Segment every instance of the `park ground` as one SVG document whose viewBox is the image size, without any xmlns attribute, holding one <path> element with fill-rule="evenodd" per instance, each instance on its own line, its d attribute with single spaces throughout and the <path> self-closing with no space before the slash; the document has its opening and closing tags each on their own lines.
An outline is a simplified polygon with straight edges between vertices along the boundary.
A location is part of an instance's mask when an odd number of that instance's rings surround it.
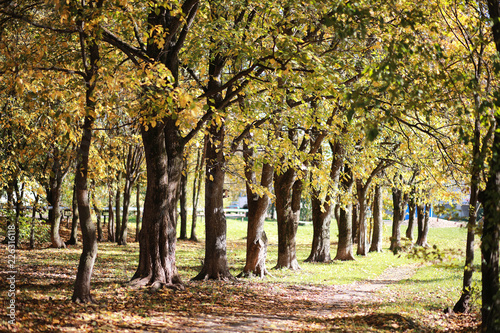
<svg viewBox="0 0 500 333">
<path fill-rule="evenodd" d="M 200 268 L 204 246 L 203 242 L 178 241 L 178 267 L 185 284 L 183 290 L 162 289 L 152 294 L 146 289 L 131 289 L 126 283 L 134 273 L 138 256 L 138 244 L 132 242 L 124 248 L 110 243 L 101 243 L 92 282 L 95 304 L 78 305 L 71 302 L 72 288 L 81 251 L 80 245 L 63 249 L 40 248 L 31 250 L 21 248 L 16 251 L 16 320 L 14 325 L 8 325 L 6 287 L 2 293 L 3 305 L 0 332 L 296 332 L 476 332 L 480 324 L 478 299 L 471 314 L 446 314 L 444 309 L 453 305 L 460 295 L 463 255 L 460 247 L 465 245 L 465 231 L 458 223 L 435 220 L 432 225 L 428 241 L 437 247 L 417 252 L 410 259 L 407 254 L 395 255 L 386 250 L 382 253 L 373 253 L 366 257 L 357 257 L 355 262 L 334 262 L 327 264 L 309 264 L 300 259 L 307 257 L 312 226 L 300 226 L 298 234 L 298 256 L 302 269 L 297 272 L 271 270 L 272 276 L 262 280 L 254 278 L 227 282 L 189 282 Z M 244 222 L 229 220 L 228 225 L 228 260 L 235 276 L 244 265 Z M 268 267 L 272 267 L 275 257 L 276 240 L 270 222 Z M 4 273 L 0 279 L 1 286 L 7 286 Z M 63 225 L 63 237 L 68 231 Z M 332 255 L 336 245 L 332 242 Z M 2 245 L 2 255 L 7 249 Z"/>
</svg>

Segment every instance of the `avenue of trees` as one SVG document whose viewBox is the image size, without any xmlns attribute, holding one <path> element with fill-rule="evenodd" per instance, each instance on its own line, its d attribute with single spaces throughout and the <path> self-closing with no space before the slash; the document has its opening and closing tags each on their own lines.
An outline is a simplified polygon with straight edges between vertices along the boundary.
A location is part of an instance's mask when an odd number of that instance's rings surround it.
<svg viewBox="0 0 500 333">
<path fill-rule="evenodd" d="M 81 231 L 82 250 L 73 295 L 74 302 L 92 302 L 91 281 L 98 241 L 104 241 L 100 211 L 108 207 L 107 240 L 126 246 L 129 233 L 139 242 L 139 264 L 130 282 L 133 286 L 184 288 L 175 263 L 178 222 L 183 240 L 188 238 L 186 225 L 192 222 L 190 240 L 196 240 L 196 217 L 199 209 L 205 216 L 205 256 L 201 270 L 193 279 L 233 279 L 226 254 L 226 223 L 223 200 L 229 175 L 241 180 L 248 199 L 248 228 L 246 264 L 239 277 L 269 274 L 270 267 L 300 270 L 294 241 L 305 200 L 311 208 L 314 233 L 308 262 L 348 260 L 382 250 L 383 197 L 392 201 L 392 232 L 390 251 L 403 252 L 405 237 L 416 246 L 426 246 L 430 205 L 460 200 L 460 191 L 466 191 L 470 201 L 463 292 L 453 310 L 466 313 L 470 307 L 475 238 L 480 207 L 484 214 L 481 237 L 482 303 L 483 331 L 497 332 L 500 325 L 499 280 L 500 170 L 499 92 L 500 4 L 498 0 L 459 1 L 455 0 L 324 1 L 176 0 L 156 1 L 102 0 L 60 1 L 0 0 L 0 186 L 17 229 L 16 243 L 27 207 L 49 206 L 48 222 L 51 247 L 62 248 L 77 241 L 77 226 Z M 276 211 L 279 238 L 277 263 L 266 262 L 267 240 L 263 226 L 271 203 Z M 64 188 L 71 189 L 72 197 L 64 199 L 73 206 L 72 235 L 66 241 L 59 234 Z M 143 201 L 143 214 L 137 214 L 137 231 L 128 229 L 129 205 L 140 207 Z M 336 253 L 330 254 L 330 223 L 337 223 L 339 232 Z M 401 230 L 408 206 L 410 214 L 407 230 Z M 35 219 L 31 219 L 31 243 L 34 247 Z M 189 206 L 193 219 L 187 222 Z"/>
</svg>

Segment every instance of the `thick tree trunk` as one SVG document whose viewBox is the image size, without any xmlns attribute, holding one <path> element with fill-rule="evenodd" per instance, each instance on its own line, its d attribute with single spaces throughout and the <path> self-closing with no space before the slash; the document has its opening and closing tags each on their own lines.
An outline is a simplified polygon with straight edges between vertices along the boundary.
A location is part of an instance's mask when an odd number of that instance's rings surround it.
<svg viewBox="0 0 500 333">
<path fill-rule="evenodd" d="M 66 240 L 66 245 L 75 245 L 77 242 L 77 232 L 79 220 L 78 205 L 76 194 L 76 181 L 73 187 L 72 211 L 72 215 L 71 232 L 70 238 L 67 242 Z"/>
<path fill-rule="evenodd" d="M 339 231 L 337 252 L 334 260 L 340 260 L 345 261 L 350 260 L 354 260 L 352 245 L 352 201 L 349 199 L 348 203 L 341 205 L 340 208 L 338 224 Z M 348 165 L 344 165 L 344 174 L 342 178 L 341 185 L 346 196 L 350 197 L 352 193 L 354 182 L 351 169 Z"/>
<path fill-rule="evenodd" d="M 214 122 L 208 129 L 210 137 L 207 144 L 206 165 L 205 192 L 205 234 L 206 238 L 205 243 L 205 257 L 202 269 L 198 275 L 192 280 L 205 280 L 209 279 L 224 280 L 229 280 L 234 278 L 229 271 L 229 267 L 227 261 L 226 236 L 226 220 L 223 209 L 223 187 L 225 175 L 224 167 L 225 161 L 223 146 L 225 134 L 225 127 L 224 121 L 218 125 Z"/>
<path fill-rule="evenodd" d="M 412 241 L 413 239 L 413 230 L 415 225 L 415 221 L 416 205 L 414 197 L 413 199 L 414 193 L 412 193 L 408 203 L 409 209 L 409 215 L 408 224 L 405 235 L 408 240 Z"/>
<path fill-rule="evenodd" d="M 83 249 L 81 254 L 72 298 L 73 302 L 81 303 L 93 302 L 90 289 L 91 278 L 95 260 L 97 255 L 97 251 L 96 228 L 91 217 L 88 188 L 87 189 L 88 179 L 88 174 L 89 154 L 92 135 L 92 126 L 94 119 L 90 117 L 85 117 L 83 133 L 77 158 L 78 163 L 75 179 L 80 225 L 82 236 Z"/>
<path fill-rule="evenodd" d="M 417 207 L 417 223 L 418 227 L 417 238 L 415 245 L 426 247 L 428 247 L 427 241 L 427 237 L 429 228 L 429 223 L 430 205 L 419 204 Z"/>
<path fill-rule="evenodd" d="M 329 202 L 330 198 L 328 195 L 324 200 L 318 199 L 319 191 L 314 190 L 311 200 L 312 208 L 313 234 L 313 238 L 311 252 L 307 259 L 304 261 L 309 262 L 322 262 L 326 263 L 331 261 L 330 250 L 330 225 L 332 217 L 332 206 Z"/>
<path fill-rule="evenodd" d="M 327 195 L 324 202 L 319 201 L 317 195 L 313 193 L 312 202 L 313 230 L 313 241 L 310 256 L 305 260 L 308 262 L 331 262 L 330 247 L 330 227 L 333 211 L 335 205 L 331 202 L 336 193 L 334 193 Z M 330 178 L 333 183 L 332 188 L 337 189 L 339 181 L 340 172 L 344 159 L 344 150 L 342 145 L 338 142 L 333 143 L 331 141 L 330 144 L 333 156 L 330 172 Z M 323 210 L 321 209 L 323 205 Z"/>
<path fill-rule="evenodd" d="M 500 314 L 499 279 L 499 249 L 500 205 L 500 133 L 497 129 L 494 133 L 493 145 L 491 149 L 492 157 L 490 163 L 490 170 L 486 188 L 480 200 L 482 202 L 484 210 L 484 222 L 481 249 L 483 258 L 482 265 L 482 326 L 481 328 L 483 332 L 500 332 L 499 322 Z M 489 16 L 493 23 L 492 30 L 497 53 L 500 54 L 500 2 L 497 0 L 487 0 Z M 495 114 L 495 121 L 498 127 L 500 124 L 500 117 L 497 111 Z M 498 75 L 498 71 L 494 74 Z"/>
<path fill-rule="evenodd" d="M 297 178 L 297 171 L 291 168 L 282 174 L 275 174 L 274 180 L 274 184 L 276 199 L 276 205 L 278 232 L 278 257 L 276 269 L 283 268 L 287 268 L 292 270 L 296 270 L 300 269 L 296 256 L 296 236 L 300 214 L 300 200 L 302 188 L 302 181 Z"/>
<path fill-rule="evenodd" d="M 382 237 L 383 227 L 383 219 L 382 217 L 383 211 L 382 188 L 378 183 L 375 187 L 375 191 L 373 203 L 373 227 L 372 240 L 369 252 L 382 252 L 382 243 L 383 235 Z"/>
<path fill-rule="evenodd" d="M 500 237 L 499 233 L 500 219 L 500 160 L 498 157 L 500 154 L 500 133 L 496 132 L 494 141 L 496 157 L 494 158 L 496 165 L 490 163 L 490 173 L 486 188 L 482 195 L 481 199 L 484 209 L 483 233 L 481 239 L 482 267 L 482 332 L 500 332 L 500 322 L 499 324 L 500 312 L 499 283 L 499 241 Z"/>
<path fill-rule="evenodd" d="M 267 247 L 268 243 L 266 235 L 264 231 L 264 224 L 269 204 L 269 197 L 265 191 L 263 195 L 258 194 L 252 189 L 257 183 L 256 175 L 254 170 L 253 149 L 244 144 L 244 150 L 246 186 L 246 190 L 248 201 L 248 216 L 247 235 L 246 262 L 242 272 L 237 277 L 258 276 L 262 278 L 268 274 L 266 266 Z M 274 167 L 267 163 L 263 165 L 260 186 L 269 192 L 273 181 L 273 177 Z"/>
<path fill-rule="evenodd" d="M 390 248 L 394 253 L 398 253 L 401 249 L 401 237 L 400 226 L 404 220 L 405 214 L 405 209 L 407 201 L 404 194 L 400 189 L 394 187 L 392 190 L 393 204 L 393 217 L 392 232 Z"/>
<path fill-rule="evenodd" d="M 179 285 L 181 281 L 175 264 L 175 221 L 171 220 L 175 217 L 176 207 L 171 205 L 176 203 L 177 188 L 174 179 L 169 183 L 169 162 L 173 163 L 172 168 L 176 167 L 174 160 L 170 161 L 167 153 L 165 132 L 166 124 L 147 128 L 142 127 L 141 131 L 145 153 L 147 169 L 147 186 L 144 207 L 142 227 L 139 236 L 140 251 L 139 256 L 139 264 L 130 284 L 138 286 L 151 285 L 154 291 L 164 285 L 170 286 Z M 174 236 L 172 240 L 172 228 Z"/>
<path fill-rule="evenodd" d="M 187 196 L 188 174 L 188 156 L 185 156 L 183 164 L 183 172 L 181 176 L 180 187 L 180 234 L 179 239 L 186 240 L 187 238 Z"/>
</svg>

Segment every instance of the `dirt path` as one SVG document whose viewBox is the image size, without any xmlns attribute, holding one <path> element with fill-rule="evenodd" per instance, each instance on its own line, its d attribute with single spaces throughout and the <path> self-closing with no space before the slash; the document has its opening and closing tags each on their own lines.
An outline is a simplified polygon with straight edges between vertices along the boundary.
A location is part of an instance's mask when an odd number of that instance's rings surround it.
<svg viewBox="0 0 500 333">
<path fill-rule="evenodd" d="M 243 313 L 223 315 L 207 313 L 184 319 L 189 321 L 182 320 L 168 329 L 169 332 L 284 332 L 304 330 L 320 329 L 319 324 L 312 323 L 310 318 L 323 319 L 330 319 L 335 313 L 348 311 L 355 304 L 361 304 L 366 302 L 373 303 L 381 302 L 383 298 L 376 292 L 389 285 L 411 277 L 415 271 L 416 266 L 405 266 L 401 267 L 389 268 L 377 278 L 347 285 L 319 286 L 295 285 L 268 285 L 267 293 L 272 295 L 274 305 L 265 312 L 249 309 Z M 256 285 L 250 285 L 249 289 L 256 288 Z M 304 322 L 310 322 L 305 328 Z"/>
</svg>

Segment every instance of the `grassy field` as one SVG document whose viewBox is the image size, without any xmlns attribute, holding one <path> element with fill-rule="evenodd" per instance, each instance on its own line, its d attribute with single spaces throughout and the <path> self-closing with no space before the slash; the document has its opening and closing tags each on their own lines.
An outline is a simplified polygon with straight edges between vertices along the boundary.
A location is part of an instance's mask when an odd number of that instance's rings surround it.
<svg viewBox="0 0 500 333">
<path fill-rule="evenodd" d="M 352 331 L 423 332 L 446 331 L 476 331 L 478 323 L 479 303 L 475 303 L 474 312 L 468 315 L 445 315 L 443 309 L 454 304 L 460 296 L 466 232 L 465 228 L 431 228 L 428 243 L 437 247 L 426 250 L 428 261 L 404 253 L 396 256 L 388 251 L 390 226 L 384 230 L 384 253 L 371 253 L 365 257 L 357 256 L 355 261 L 314 264 L 303 262 L 309 254 L 313 230 L 312 225 L 300 225 L 297 234 L 297 256 L 301 267 L 299 271 L 271 270 L 272 275 L 262 280 L 254 278 L 232 283 L 194 282 L 188 281 L 199 272 L 204 254 L 204 223 L 200 220 L 198 226 L 200 242 L 179 241 L 177 247 L 177 266 L 186 286 L 184 291 L 165 290 L 153 295 L 128 288 L 125 283 L 134 273 L 138 260 L 138 243 L 131 242 L 125 248 L 106 242 L 100 244 L 92 282 L 93 293 L 97 301 L 96 305 L 74 305 L 69 301 L 81 249 L 79 245 L 65 249 L 50 249 L 44 243 L 42 248 L 33 250 L 18 249 L 16 254 L 19 273 L 16 278 L 16 325 L 9 325 L 3 320 L 0 329 L 17 332 L 34 331 L 68 332 L 93 331 L 204 331 L 199 327 L 209 327 L 218 321 L 236 320 L 241 313 L 252 310 L 253 316 L 263 316 L 270 313 L 292 320 L 280 326 L 272 325 L 262 331 Z M 295 286 L 318 286 L 322 288 L 360 283 L 375 278 L 391 267 L 409 266 L 417 267 L 416 273 L 409 279 L 390 285 L 376 294 L 383 302 L 366 302 L 320 316 L 313 313 L 304 314 L 301 308 L 315 308 L 314 294 L 304 303 L 285 297 L 292 294 Z M 246 222 L 239 220 L 228 220 L 227 255 L 231 271 L 236 277 L 245 264 Z M 264 227 L 269 240 L 267 267 L 272 269 L 277 258 L 277 223 L 269 220 Z M 336 224 L 332 222 L 332 258 L 335 254 L 337 233 Z M 135 227 L 133 219 L 129 226 L 129 234 L 134 234 Z M 476 285 L 481 274 L 475 273 Z M 3 275 L 1 285 L 8 285 Z M 256 299 L 260 300 L 258 304 L 248 305 Z M 198 318 L 209 313 L 211 317 Z M 63 227 L 63 235 L 67 235 L 67 230 Z M 239 331 L 230 329 L 225 332 Z"/>
</svg>

